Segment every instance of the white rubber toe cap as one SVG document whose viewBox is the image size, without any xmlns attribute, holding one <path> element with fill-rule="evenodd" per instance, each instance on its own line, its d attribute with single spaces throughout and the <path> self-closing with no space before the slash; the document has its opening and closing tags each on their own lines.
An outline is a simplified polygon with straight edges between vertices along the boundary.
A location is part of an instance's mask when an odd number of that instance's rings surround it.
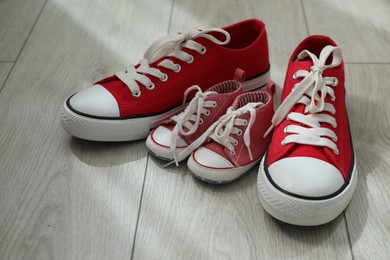
<svg viewBox="0 0 390 260">
<path fill-rule="evenodd" d="M 170 147 L 171 145 L 171 130 L 163 126 L 160 126 L 154 130 L 152 134 L 152 138 L 155 143 L 161 146 Z M 178 135 L 177 145 L 175 146 L 180 147 L 187 146 L 187 143 L 179 136 Z"/>
<path fill-rule="evenodd" d="M 95 85 L 85 89 L 77 93 L 69 99 L 69 105 L 77 112 L 82 113 L 87 115 L 103 117 L 119 117 L 120 115 L 119 107 L 117 101 L 107 89 L 100 85 Z"/>
<path fill-rule="evenodd" d="M 268 172 L 274 183 L 282 189 L 293 194 L 308 197 L 322 197 L 330 195 L 339 190 L 345 182 L 342 175 L 339 170 L 332 165 L 324 161 L 318 159 L 307 157 L 292 157 L 290 158 L 286 158 L 275 162 L 268 167 Z"/>
<path fill-rule="evenodd" d="M 201 147 L 195 151 L 193 155 L 194 158 L 196 162 L 204 166 L 212 168 L 230 168 L 235 166 L 229 161 L 225 158 L 218 154 L 204 147 Z"/>
</svg>

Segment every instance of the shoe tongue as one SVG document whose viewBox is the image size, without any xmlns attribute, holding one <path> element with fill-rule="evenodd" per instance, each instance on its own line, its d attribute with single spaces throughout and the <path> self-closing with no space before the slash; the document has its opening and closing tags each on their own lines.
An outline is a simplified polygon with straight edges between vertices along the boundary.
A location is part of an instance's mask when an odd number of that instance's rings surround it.
<svg viewBox="0 0 390 260">
<path fill-rule="evenodd" d="M 316 158 L 324 161 L 329 163 L 329 159 L 324 152 L 324 148 L 320 146 L 316 146 L 304 145 L 294 144 L 288 149 L 287 153 L 282 156 L 297 157 L 305 157 L 309 154 L 311 158 Z M 311 71 L 310 70 L 314 63 L 310 60 L 297 60 L 289 64 L 288 73 L 289 80 L 288 85 L 292 88 L 297 81 L 292 80 L 292 75 L 299 70 Z M 297 103 L 291 108 L 290 112 L 294 112 L 304 114 L 305 106 L 304 104 Z M 290 124 L 301 125 L 295 122 L 291 122 Z M 282 101 L 283 100 L 287 97 L 283 97 Z"/>
<path fill-rule="evenodd" d="M 291 72 L 294 73 L 298 70 L 303 70 L 310 71 L 310 69 L 313 65 L 313 62 L 310 60 L 297 60 L 293 62 L 290 67 L 290 70 L 294 70 Z"/>
</svg>

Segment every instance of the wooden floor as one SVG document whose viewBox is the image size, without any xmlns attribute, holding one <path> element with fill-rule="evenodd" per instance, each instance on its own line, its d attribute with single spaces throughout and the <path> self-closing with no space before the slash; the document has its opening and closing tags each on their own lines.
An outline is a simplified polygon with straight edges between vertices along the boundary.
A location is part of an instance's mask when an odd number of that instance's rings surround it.
<svg viewBox="0 0 390 260">
<path fill-rule="evenodd" d="M 386 0 L 301 0 L 247 0 L 243 1 L 175 0 L 30 0 L 0 0 L 0 259 L 362 259 L 390 259 L 390 81 L 387 77 L 390 73 L 390 2 Z M 60 126 L 59 109 L 66 97 L 93 82 L 137 61 L 152 42 L 161 36 L 195 27 L 221 27 L 250 17 L 258 17 L 266 23 L 268 30 L 273 80 L 280 86 L 283 82 L 288 58 L 295 47 L 303 38 L 311 34 L 328 34 L 337 41 L 343 50 L 346 66 L 348 110 L 358 162 L 359 182 L 356 192 L 347 210 L 334 221 L 323 226 L 306 228 L 287 225 L 272 219 L 262 208 L 257 197 L 256 184 L 257 171 L 256 167 L 240 180 L 232 184 L 219 186 L 204 184 L 191 177 L 184 162 L 178 167 L 162 168 L 163 162 L 148 155 L 143 141 L 120 143 L 98 143 L 79 140 L 68 135 Z"/>
</svg>

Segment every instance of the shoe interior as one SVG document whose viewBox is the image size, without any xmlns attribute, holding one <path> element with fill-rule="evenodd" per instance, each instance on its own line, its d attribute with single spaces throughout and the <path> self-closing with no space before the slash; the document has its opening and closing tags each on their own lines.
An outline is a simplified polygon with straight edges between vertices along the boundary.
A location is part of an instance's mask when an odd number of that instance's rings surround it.
<svg viewBox="0 0 390 260">
<path fill-rule="evenodd" d="M 310 36 L 303 41 L 301 43 L 297 48 L 292 56 L 292 60 L 295 61 L 299 58 L 298 57 L 299 53 L 304 50 L 307 50 L 312 53 L 317 57 L 319 57 L 322 50 L 322 49 L 328 45 L 336 46 L 335 42 L 330 38 L 326 36 L 318 35 L 312 35 L 314 36 Z M 310 56 L 302 60 L 311 60 Z M 328 59 L 327 63 L 328 62 L 332 59 L 331 55 Z"/>
<path fill-rule="evenodd" d="M 237 109 L 242 107 L 248 104 L 249 103 L 260 103 L 267 104 L 269 101 L 270 103 L 270 95 L 267 93 L 263 91 L 259 92 L 250 92 L 242 94 L 238 99 Z"/>
<path fill-rule="evenodd" d="M 230 34 L 231 38 L 230 42 L 224 47 L 234 49 L 243 49 L 249 46 L 261 35 L 264 30 L 264 25 L 253 19 L 245 21 L 223 28 L 225 30 Z M 224 40 L 224 36 L 219 33 L 212 33 L 212 35 L 220 40 Z"/>
<path fill-rule="evenodd" d="M 240 87 L 240 83 L 238 81 L 234 80 L 230 80 L 218 84 L 214 86 L 209 90 L 211 91 L 215 91 L 220 94 L 224 94 L 231 93 L 235 91 Z"/>
</svg>

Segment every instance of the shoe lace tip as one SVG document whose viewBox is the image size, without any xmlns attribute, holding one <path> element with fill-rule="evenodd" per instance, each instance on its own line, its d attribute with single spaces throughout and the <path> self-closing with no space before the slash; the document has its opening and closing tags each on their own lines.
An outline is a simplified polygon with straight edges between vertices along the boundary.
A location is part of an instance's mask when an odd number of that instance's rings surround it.
<svg viewBox="0 0 390 260">
<path fill-rule="evenodd" d="M 248 153 L 251 161 L 253 161 L 253 158 L 252 153 L 250 148 L 248 146 Z"/>
<path fill-rule="evenodd" d="M 264 138 L 268 136 L 272 131 L 274 127 L 272 124 L 268 129 L 263 136 Z"/>
<path fill-rule="evenodd" d="M 178 166 L 178 162 L 174 160 L 173 160 L 169 162 L 164 165 L 163 164 L 163 168 L 165 168 L 173 164 L 176 164 L 174 165 Z"/>
<path fill-rule="evenodd" d="M 165 168 L 169 166 L 174 162 L 172 161 L 168 163 L 164 165 L 163 164 L 163 168 Z"/>
<path fill-rule="evenodd" d="M 177 167 L 179 166 L 177 158 L 175 153 L 173 153 L 173 160 L 164 165 L 163 168 L 164 168 L 174 163 Z"/>
</svg>

